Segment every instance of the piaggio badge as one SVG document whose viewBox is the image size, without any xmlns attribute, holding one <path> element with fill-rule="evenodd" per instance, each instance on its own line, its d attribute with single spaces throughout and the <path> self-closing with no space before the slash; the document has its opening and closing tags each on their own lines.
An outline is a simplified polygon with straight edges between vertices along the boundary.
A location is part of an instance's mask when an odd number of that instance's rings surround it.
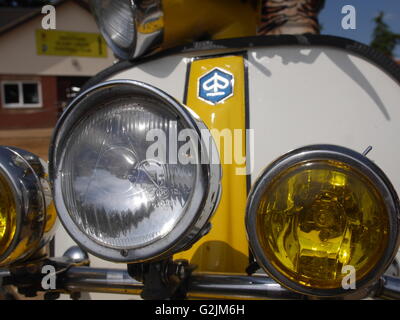
<svg viewBox="0 0 400 320">
<path fill-rule="evenodd" d="M 229 72 L 220 68 L 215 68 L 199 78 L 198 85 L 198 98 L 212 105 L 215 105 L 221 103 L 230 97 L 234 95 L 234 76 Z"/>
</svg>

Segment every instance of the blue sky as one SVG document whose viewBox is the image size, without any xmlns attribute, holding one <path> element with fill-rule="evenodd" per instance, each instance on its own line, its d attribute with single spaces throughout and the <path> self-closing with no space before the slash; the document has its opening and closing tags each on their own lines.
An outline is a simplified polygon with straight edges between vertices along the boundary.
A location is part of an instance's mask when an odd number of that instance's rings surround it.
<svg viewBox="0 0 400 320">
<path fill-rule="evenodd" d="M 375 25 L 373 20 L 378 14 L 381 11 L 385 12 L 385 22 L 390 26 L 392 31 L 400 34 L 400 0 L 326 0 L 325 8 L 323 10 L 320 14 L 320 22 L 323 26 L 322 34 L 330 34 L 353 39 L 363 43 L 370 44 L 372 37 L 373 30 Z M 344 5 L 352 5 L 356 8 L 357 20 L 356 30 L 343 30 L 341 26 L 341 21 L 344 16 L 341 12 Z M 400 44 L 396 49 L 395 54 L 400 59 Z"/>
</svg>

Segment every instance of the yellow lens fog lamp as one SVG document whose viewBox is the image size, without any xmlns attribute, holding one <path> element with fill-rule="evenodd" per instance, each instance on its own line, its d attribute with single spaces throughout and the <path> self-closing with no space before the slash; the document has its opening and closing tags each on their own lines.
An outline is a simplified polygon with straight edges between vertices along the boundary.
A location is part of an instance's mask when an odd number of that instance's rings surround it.
<svg viewBox="0 0 400 320">
<path fill-rule="evenodd" d="M 52 206 L 51 193 L 46 178 L 47 165 L 38 157 L 28 152 L 15 148 L 0 146 L 0 267 L 4 267 L 21 262 L 30 257 L 46 244 L 51 238 L 53 234 L 53 229 L 56 219 L 55 211 L 51 210 Z"/>
<path fill-rule="evenodd" d="M 0 175 L 0 256 L 4 253 L 9 246 L 12 240 L 15 233 L 16 225 L 16 207 L 13 193 L 9 186 L 8 182 L 4 176 Z"/>
<path fill-rule="evenodd" d="M 384 273 L 397 252 L 399 241 L 399 202 L 395 191 L 385 174 L 370 160 L 358 153 L 342 147 L 323 145 L 318 145 L 299 149 L 285 155 L 270 165 L 256 182 L 250 194 L 247 207 L 246 226 L 251 247 L 258 263 L 273 278 L 287 288 L 307 295 L 318 296 L 340 296 L 368 287 Z"/>
</svg>

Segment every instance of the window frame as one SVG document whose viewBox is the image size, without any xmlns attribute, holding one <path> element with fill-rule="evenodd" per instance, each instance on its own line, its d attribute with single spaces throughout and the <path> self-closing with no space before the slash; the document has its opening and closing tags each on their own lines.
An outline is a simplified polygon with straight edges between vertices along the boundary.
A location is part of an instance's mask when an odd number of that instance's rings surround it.
<svg viewBox="0 0 400 320">
<path fill-rule="evenodd" d="M 1 90 L 1 97 L 2 97 L 1 101 L 3 108 L 10 109 L 41 108 L 43 107 L 42 90 L 41 85 L 41 81 L 37 80 L 5 80 L 0 82 Z M 38 103 L 24 103 L 24 99 L 23 84 L 36 84 L 38 92 Z M 7 84 L 14 85 L 18 85 L 18 91 L 19 103 L 6 103 L 5 90 L 5 85 L 9 85 Z"/>
</svg>

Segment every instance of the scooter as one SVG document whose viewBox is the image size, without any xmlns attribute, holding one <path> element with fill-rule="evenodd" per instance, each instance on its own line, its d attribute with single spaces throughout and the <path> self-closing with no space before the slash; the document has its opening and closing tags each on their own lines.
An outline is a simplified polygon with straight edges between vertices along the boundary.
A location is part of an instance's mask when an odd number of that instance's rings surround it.
<svg viewBox="0 0 400 320">
<path fill-rule="evenodd" d="M 257 1 L 168 0 L 118 1 L 92 0 L 91 6 L 102 34 L 118 59 L 117 63 L 90 79 L 61 115 L 53 134 L 48 164 L 30 152 L 11 147 L 0 147 L 0 286 L 15 286 L 20 294 L 31 297 L 45 291 L 45 299 L 56 299 L 64 292 L 78 299 L 83 292 L 117 293 L 139 295 L 144 299 L 224 298 L 285 299 L 400 299 L 400 272 L 396 257 L 399 248 L 400 186 L 400 150 L 395 146 L 400 132 L 400 67 L 391 59 L 367 46 L 349 39 L 313 34 L 259 36 L 256 32 L 261 4 Z M 55 232 L 58 219 L 63 224 Z M 54 252 L 66 251 L 61 257 Z"/>
</svg>

